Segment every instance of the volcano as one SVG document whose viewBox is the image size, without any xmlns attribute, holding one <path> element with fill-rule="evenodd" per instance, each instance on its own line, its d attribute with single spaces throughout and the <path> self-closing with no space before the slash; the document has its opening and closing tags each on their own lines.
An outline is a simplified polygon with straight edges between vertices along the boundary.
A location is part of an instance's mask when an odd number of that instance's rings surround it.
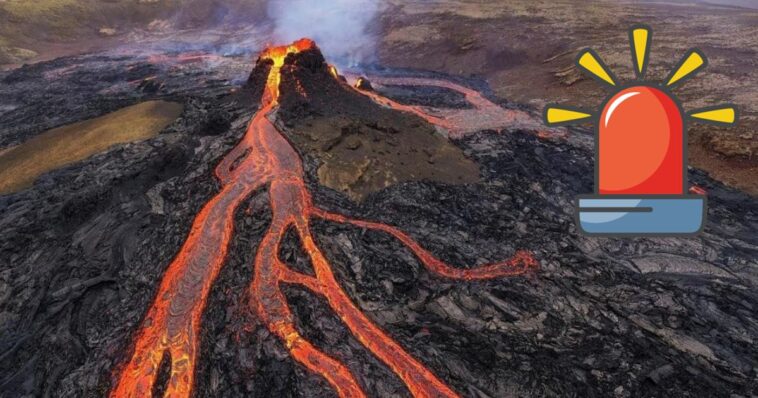
<svg viewBox="0 0 758 398">
<path fill-rule="evenodd" d="M 210 289 L 225 259 L 233 230 L 234 214 L 244 198 L 267 184 L 273 219 L 256 252 L 249 302 L 271 333 L 278 336 L 294 358 L 308 369 L 326 379 L 341 397 L 365 397 L 366 393 L 346 366 L 318 349 L 297 330 L 292 312 L 279 284 L 298 285 L 324 297 L 352 334 L 372 353 L 400 377 L 415 397 L 458 396 L 360 311 L 346 294 L 333 274 L 332 267 L 316 243 L 309 227 L 312 217 L 384 232 L 404 243 L 431 272 L 447 278 L 465 280 L 487 279 L 522 274 L 537 265 L 530 253 L 520 252 L 507 261 L 465 270 L 452 267 L 437 259 L 406 234 L 389 225 L 354 219 L 315 207 L 303 180 L 304 172 L 299 156 L 270 119 L 276 117 L 280 103 L 285 116 L 302 112 L 323 115 L 335 106 L 339 109 L 330 113 L 349 116 L 359 112 L 372 119 L 388 118 L 370 100 L 350 91 L 342 80 L 332 78 L 322 56 L 312 41 L 303 39 L 288 46 L 268 48 L 261 55 L 256 68 L 265 68 L 268 72 L 253 71 L 250 81 L 254 93 L 256 85 L 263 84 L 262 106 L 255 114 L 242 141 L 224 157 L 215 171 L 222 186 L 221 191 L 205 204 L 193 223 L 189 236 L 165 273 L 155 300 L 138 334 L 132 358 L 121 372 L 112 397 L 144 396 L 152 393 L 165 355 L 169 356 L 170 374 L 164 396 L 171 397 L 191 396 L 202 316 Z M 279 255 L 281 242 L 290 228 L 295 232 L 310 260 L 314 276 L 296 271 L 281 261 Z"/>
<path fill-rule="evenodd" d="M 709 195 L 709 224 L 700 238 L 594 239 L 579 234 L 573 220 L 573 197 L 592 188 L 592 133 L 582 129 L 545 129 L 534 110 L 493 96 L 483 81 L 422 71 L 376 68 L 342 74 L 327 62 L 314 42 L 304 39 L 288 45 L 262 50 L 249 76 L 236 80 L 223 73 L 250 60 L 232 59 L 216 69 L 199 69 L 194 63 L 164 64 L 165 60 L 99 56 L 68 57 L 0 74 L 0 94 L 23 105 L 3 115 L 3 144 L 16 143 L 59 124 L 79 122 L 141 101 L 159 99 L 184 104 L 181 116 L 152 139 L 120 146 L 42 176 L 28 189 L 0 197 L 1 255 L 0 391 L 5 396 L 203 397 L 207 396 L 380 397 L 616 396 L 749 394 L 758 351 L 745 341 L 758 338 L 755 285 L 756 201 L 693 170 L 694 191 Z M 54 104 L 61 111 L 53 117 L 43 112 Z"/>
</svg>

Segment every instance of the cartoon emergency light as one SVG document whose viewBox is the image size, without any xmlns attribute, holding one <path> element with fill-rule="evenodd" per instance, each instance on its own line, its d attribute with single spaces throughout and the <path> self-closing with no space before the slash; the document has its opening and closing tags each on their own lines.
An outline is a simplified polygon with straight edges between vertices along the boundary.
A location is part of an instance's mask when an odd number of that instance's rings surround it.
<svg viewBox="0 0 758 398">
<path fill-rule="evenodd" d="M 686 121 L 693 120 L 720 125 L 733 125 L 737 119 L 735 106 L 727 105 L 700 109 L 685 113 L 671 90 L 708 64 L 705 57 L 698 49 L 690 50 L 669 76 L 660 84 L 644 81 L 652 34 L 650 27 L 638 25 L 630 30 L 631 53 L 637 79 L 624 86 L 620 86 L 617 79 L 594 51 L 587 49 L 582 51 L 576 61 L 581 69 L 613 91 L 597 113 L 579 109 L 552 105 L 546 107 L 544 117 L 547 125 L 555 126 L 593 121 L 596 125 L 595 194 L 580 196 L 577 201 L 578 222 L 581 230 L 588 235 L 685 235 L 698 233 L 703 228 L 706 209 L 706 196 L 687 194 Z"/>
</svg>

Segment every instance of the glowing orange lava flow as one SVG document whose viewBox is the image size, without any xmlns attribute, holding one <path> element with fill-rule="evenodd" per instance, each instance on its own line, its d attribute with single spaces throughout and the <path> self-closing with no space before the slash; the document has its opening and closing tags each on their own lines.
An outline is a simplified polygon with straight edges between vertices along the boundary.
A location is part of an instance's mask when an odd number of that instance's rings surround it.
<svg viewBox="0 0 758 398">
<path fill-rule="evenodd" d="M 411 112 L 425 119 L 429 122 L 448 130 L 451 137 L 458 138 L 468 133 L 491 129 L 512 128 L 519 128 L 531 130 L 549 131 L 551 135 L 562 135 L 566 133 L 561 129 L 545 129 L 540 119 L 530 115 L 525 111 L 510 109 L 505 109 L 489 100 L 479 92 L 470 88 L 443 79 L 370 76 L 369 79 L 372 84 L 406 86 L 427 86 L 444 88 L 462 93 L 468 103 L 472 105 L 473 109 L 434 109 L 434 114 L 428 109 L 416 106 L 400 104 L 372 91 L 359 91 L 372 98 L 376 102 L 400 111 Z"/>
<path fill-rule="evenodd" d="M 153 303 L 136 335 L 132 357 L 119 370 L 111 397 L 146 397 L 151 395 L 163 356 L 170 355 L 170 377 L 163 397 L 189 397 L 192 391 L 199 340 L 200 320 L 212 285 L 224 261 L 233 230 L 235 211 L 242 201 L 260 187 L 267 184 L 273 219 L 259 246 L 254 261 L 254 278 L 250 286 L 250 305 L 272 333 L 279 337 L 294 359 L 329 382 L 341 397 L 365 397 L 363 389 L 346 366 L 325 354 L 302 337 L 295 327 L 295 320 L 281 288 L 282 283 L 298 284 L 323 297 L 357 339 L 400 377 L 414 397 L 456 397 L 456 393 L 364 315 L 343 290 L 334 275 L 329 263 L 312 236 L 309 223 L 313 217 L 385 232 L 395 237 L 409 248 L 429 271 L 442 277 L 464 280 L 475 280 L 522 274 L 539 266 L 529 253 L 521 251 L 508 261 L 471 269 L 460 269 L 447 265 L 425 250 L 408 235 L 389 225 L 353 219 L 314 207 L 303 179 L 303 167 L 299 155 L 272 123 L 277 108 L 282 69 L 287 55 L 315 47 L 311 40 L 301 40 L 289 46 L 270 48 L 260 55 L 262 59 L 273 61 L 264 91 L 261 108 L 254 116 L 243 139 L 217 166 L 216 174 L 222 185 L 221 191 L 206 203 L 194 220 L 190 233 L 180 251 L 168 266 Z M 314 268 L 315 276 L 306 275 L 289 268 L 278 257 L 281 241 L 289 228 L 294 228 Z"/>
</svg>

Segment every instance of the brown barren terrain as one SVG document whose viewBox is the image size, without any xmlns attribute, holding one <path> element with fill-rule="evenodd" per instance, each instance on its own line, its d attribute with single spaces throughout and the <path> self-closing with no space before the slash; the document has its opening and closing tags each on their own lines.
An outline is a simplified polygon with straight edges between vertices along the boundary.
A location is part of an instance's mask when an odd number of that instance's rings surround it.
<svg viewBox="0 0 758 398">
<path fill-rule="evenodd" d="M 28 187 L 42 174 L 101 152 L 115 145 L 150 138 L 156 135 L 181 114 L 183 106 L 177 103 L 162 101 L 148 101 L 133 106 L 127 107 L 94 119 L 56 128 L 40 134 L 19 145 L 0 151 L 0 194 L 9 193 Z"/>
</svg>

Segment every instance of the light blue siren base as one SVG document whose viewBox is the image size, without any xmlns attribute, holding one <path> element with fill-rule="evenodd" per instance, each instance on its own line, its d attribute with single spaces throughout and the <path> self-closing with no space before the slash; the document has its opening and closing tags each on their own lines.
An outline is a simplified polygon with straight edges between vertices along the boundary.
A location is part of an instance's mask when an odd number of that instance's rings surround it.
<svg viewBox="0 0 758 398">
<path fill-rule="evenodd" d="M 687 195 L 664 197 L 643 197 L 637 198 L 629 197 L 617 198 L 607 195 L 596 195 L 589 197 L 581 197 L 578 201 L 578 215 L 580 228 L 587 234 L 609 235 L 618 234 L 634 234 L 638 235 L 647 234 L 657 235 L 678 234 L 693 234 L 698 232 L 703 228 L 704 217 L 706 206 L 705 197 L 698 195 Z"/>
</svg>

